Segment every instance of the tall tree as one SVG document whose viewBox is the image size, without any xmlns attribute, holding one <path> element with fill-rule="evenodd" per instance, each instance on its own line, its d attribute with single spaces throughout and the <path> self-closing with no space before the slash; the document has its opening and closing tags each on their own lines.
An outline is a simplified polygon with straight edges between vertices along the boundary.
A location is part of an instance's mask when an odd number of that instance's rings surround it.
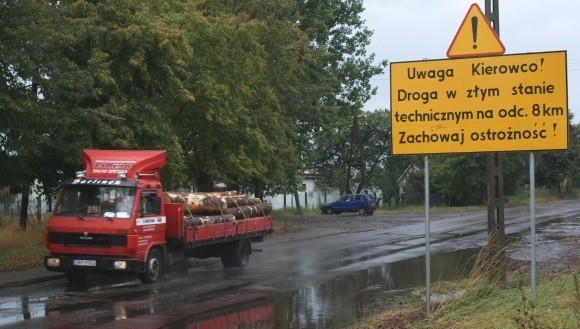
<svg viewBox="0 0 580 329">
<path fill-rule="evenodd" d="M 174 23 L 184 27 L 193 54 L 187 66 L 193 77 L 186 82 L 194 94 L 195 99 L 191 106 L 182 106 L 174 111 L 173 121 L 178 130 L 193 182 L 200 190 L 210 190 L 216 181 L 225 182 L 231 185 L 256 185 L 255 193 L 260 194 L 260 186 L 281 177 L 287 159 L 293 159 L 292 139 L 293 135 L 292 123 L 282 112 L 280 101 L 280 92 L 272 82 L 285 79 L 292 79 L 297 68 L 296 59 L 298 51 L 306 40 L 294 24 L 280 13 L 286 10 L 287 3 L 257 1 L 235 2 L 200 1 L 188 3 L 187 14 L 175 18 Z"/>
<path fill-rule="evenodd" d="M 580 171 L 579 134 L 578 124 L 572 124 L 572 116 L 569 119 L 569 146 L 568 150 L 543 152 L 538 153 L 536 169 L 537 185 L 546 187 L 554 191 L 561 197 L 572 187 L 574 178 L 578 177 L 578 172 Z"/>
<path fill-rule="evenodd" d="M 0 4 L 0 69 L 0 168 L 12 174 L 0 177 L 0 186 L 10 186 L 12 193 L 22 193 L 20 217 L 20 227 L 26 228 L 29 189 L 38 175 L 37 171 L 42 168 L 44 147 L 48 139 L 44 129 L 54 116 L 54 111 L 49 107 L 44 106 L 43 83 L 53 66 L 50 23 L 50 7 L 47 3 L 34 1 L 5 1 Z"/>
<path fill-rule="evenodd" d="M 389 160 L 391 145 L 389 111 L 385 110 L 378 110 L 373 112 L 363 112 L 354 126 L 345 121 L 343 126 L 333 130 L 326 130 L 319 132 L 316 136 L 317 141 L 310 163 L 317 163 L 319 167 L 315 167 L 324 177 L 321 186 L 336 187 L 343 187 L 340 192 L 347 192 L 347 188 L 358 193 L 365 189 L 377 189 L 383 185 L 384 180 L 380 177 L 384 172 L 385 163 Z M 352 175 L 353 179 L 349 179 Z"/>
<path fill-rule="evenodd" d="M 371 32 L 365 25 L 360 15 L 364 9 L 362 0 L 351 0 L 345 1 L 323 0 L 306 1 L 298 0 L 299 26 L 308 35 L 309 43 L 307 50 L 310 55 L 304 65 L 302 83 L 295 91 L 301 96 L 293 95 L 286 102 L 289 115 L 296 122 L 297 132 L 297 149 L 299 153 L 299 159 L 305 160 L 315 150 L 317 143 L 324 144 L 328 134 L 334 134 L 339 131 L 346 132 L 345 127 L 352 127 L 353 123 L 362 113 L 363 104 L 377 91 L 370 86 L 370 78 L 383 72 L 386 65 L 386 60 L 374 65 L 374 54 L 367 54 L 366 48 L 370 42 Z M 319 167 L 316 163 L 302 161 L 298 171 Z M 345 135 L 336 138 L 346 141 Z"/>
<path fill-rule="evenodd" d="M 33 181 L 38 181 L 48 192 L 53 193 L 60 180 L 80 165 L 80 149 L 86 147 L 109 148 L 165 148 L 178 155 L 180 149 L 163 108 L 175 102 L 183 103 L 193 99 L 181 82 L 187 77 L 183 57 L 187 54 L 187 46 L 180 31 L 159 24 L 140 1 L 103 1 L 95 4 L 83 1 L 66 1 L 50 3 L 33 1 L 2 2 L 2 44 L 0 100 L 2 107 L 0 130 L 1 167 L 12 169 L 13 176 L 3 183 L 25 196 Z M 26 209 L 22 209 L 21 223 L 25 223 Z"/>
</svg>

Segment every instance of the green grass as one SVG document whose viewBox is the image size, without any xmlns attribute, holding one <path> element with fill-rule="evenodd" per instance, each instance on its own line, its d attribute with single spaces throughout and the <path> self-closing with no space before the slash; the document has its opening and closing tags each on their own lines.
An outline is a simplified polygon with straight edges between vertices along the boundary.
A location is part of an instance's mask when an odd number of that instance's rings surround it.
<svg viewBox="0 0 580 329">
<path fill-rule="evenodd" d="M 552 202 L 564 199 L 573 198 L 577 198 L 577 192 L 573 190 L 570 191 L 560 199 L 553 191 L 551 191 L 548 189 L 540 187 L 541 188 L 536 188 L 535 196 L 536 202 Z M 527 189 L 523 189 L 512 195 L 506 197 L 506 203 L 510 205 L 515 206 L 525 205 L 529 204 L 530 198 L 530 191 Z"/>
<path fill-rule="evenodd" d="M 573 283 L 578 278 L 580 267 L 577 267 L 575 271 L 568 271 L 554 276 L 541 278 L 537 286 L 537 296 L 535 301 L 531 301 L 529 289 L 529 281 L 500 287 L 484 285 L 471 290 L 461 297 L 445 305 L 441 305 L 429 318 L 417 322 L 409 328 L 423 329 L 440 328 L 450 329 L 455 328 L 487 328 L 491 329 L 500 328 L 579 328 L 580 320 L 575 313 L 580 307 L 580 300 L 578 296 L 578 286 Z"/>
<path fill-rule="evenodd" d="M 287 208 L 285 209 L 273 210 L 271 214 L 273 221 L 273 228 L 276 233 L 289 233 L 298 231 L 299 229 L 294 220 L 297 217 L 302 217 L 309 216 L 313 214 L 313 210 L 309 210 L 299 209 L 301 210 Z"/>
<path fill-rule="evenodd" d="M 317 208 L 314 209 L 310 208 L 304 208 L 304 207 L 300 209 L 292 208 L 279 209 L 273 210 L 271 214 L 274 219 L 279 218 L 305 217 L 306 216 L 315 216 L 322 215 L 321 209 Z"/>
<path fill-rule="evenodd" d="M 425 316 L 425 303 L 412 305 L 402 310 L 393 310 L 381 313 L 359 322 L 349 329 L 393 328 L 428 329 L 480 328 L 485 329 L 557 329 L 580 328 L 580 260 L 574 264 L 569 264 L 567 269 L 557 273 L 543 273 L 538 277 L 536 289 L 536 298 L 532 301 L 529 275 L 518 271 L 506 271 L 505 280 L 498 280 L 498 266 L 495 259 L 486 256 L 485 247 L 478 257 L 470 278 L 457 281 L 435 282 L 432 288 L 432 294 L 452 295 L 460 291 L 461 295 L 444 302 L 433 302 L 429 317 Z M 414 301 L 425 295 L 424 288 L 415 292 Z M 513 264 L 506 264 L 508 268 L 515 268 Z"/>
<path fill-rule="evenodd" d="M 0 218 L 0 273 L 34 267 L 42 265 L 43 256 L 47 255 L 47 250 L 43 243 L 45 226 L 44 222 L 39 222 L 34 219 L 29 219 L 25 232 L 20 228 L 16 219 Z"/>
</svg>

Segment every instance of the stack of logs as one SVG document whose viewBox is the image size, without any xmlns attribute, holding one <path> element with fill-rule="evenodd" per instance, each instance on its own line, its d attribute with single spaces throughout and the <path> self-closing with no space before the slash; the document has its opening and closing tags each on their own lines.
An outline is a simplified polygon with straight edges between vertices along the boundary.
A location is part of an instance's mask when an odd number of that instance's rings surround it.
<svg viewBox="0 0 580 329">
<path fill-rule="evenodd" d="M 179 203 L 185 205 L 185 221 L 186 225 L 200 226 L 200 225 L 230 222 L 255 217 L 265 216 L 271 213 L 272 209 L 272 205 L 266 202 L 262 202 L 259 198 L 250 198 L 243 194 L 239 194 L 235 191 L 227 191 L 223 192 L 164 192 L 164 203 Z"/>
</svg>

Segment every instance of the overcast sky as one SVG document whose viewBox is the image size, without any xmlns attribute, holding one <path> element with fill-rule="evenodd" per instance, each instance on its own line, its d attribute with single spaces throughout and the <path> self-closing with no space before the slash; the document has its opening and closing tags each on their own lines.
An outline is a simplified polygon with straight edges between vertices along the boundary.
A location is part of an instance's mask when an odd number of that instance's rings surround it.
<svg viewBox="0 0 580 329">
<path fill-rule="evenodd" d="M 426 59 L 445 59 L 449 47 L 471 5 L 476 2 L 485 13 L 485 1 L 461 0 L 364 0 L 365 10 L 363 17 L 368 28 L 374 31 L 371 43 L 367 50 L 375 55 L 377 60 L 385 59 L 391 62 L 416 61 Z M 580 0 L 498 0 L 500 39 L 506 49 L 505 54 L 567 50 L 568 86 L 568 107 L 574 115 L 573 123 L 580 123 Z M 378 87 L 377 94 L 365 106 L 365 110 L 390 109 L 389 84 L 389 69 L 384 75 L 375 77 L 372 81 L 374 86 Z"/>
</svg>

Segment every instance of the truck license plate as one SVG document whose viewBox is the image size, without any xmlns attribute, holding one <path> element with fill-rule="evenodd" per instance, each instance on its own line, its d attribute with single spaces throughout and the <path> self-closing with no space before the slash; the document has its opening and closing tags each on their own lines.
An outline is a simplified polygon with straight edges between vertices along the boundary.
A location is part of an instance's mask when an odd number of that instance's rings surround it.
<svg viewBox="0 0 580 329">
<path fill-rule="evenodd" d="M 92 267 L 96 266 L 96 260 L 88 260 L 80 259 L 77 259 L 73 260 L 73 265 L 78 266 L 85 266 Z"/>
</svg>

